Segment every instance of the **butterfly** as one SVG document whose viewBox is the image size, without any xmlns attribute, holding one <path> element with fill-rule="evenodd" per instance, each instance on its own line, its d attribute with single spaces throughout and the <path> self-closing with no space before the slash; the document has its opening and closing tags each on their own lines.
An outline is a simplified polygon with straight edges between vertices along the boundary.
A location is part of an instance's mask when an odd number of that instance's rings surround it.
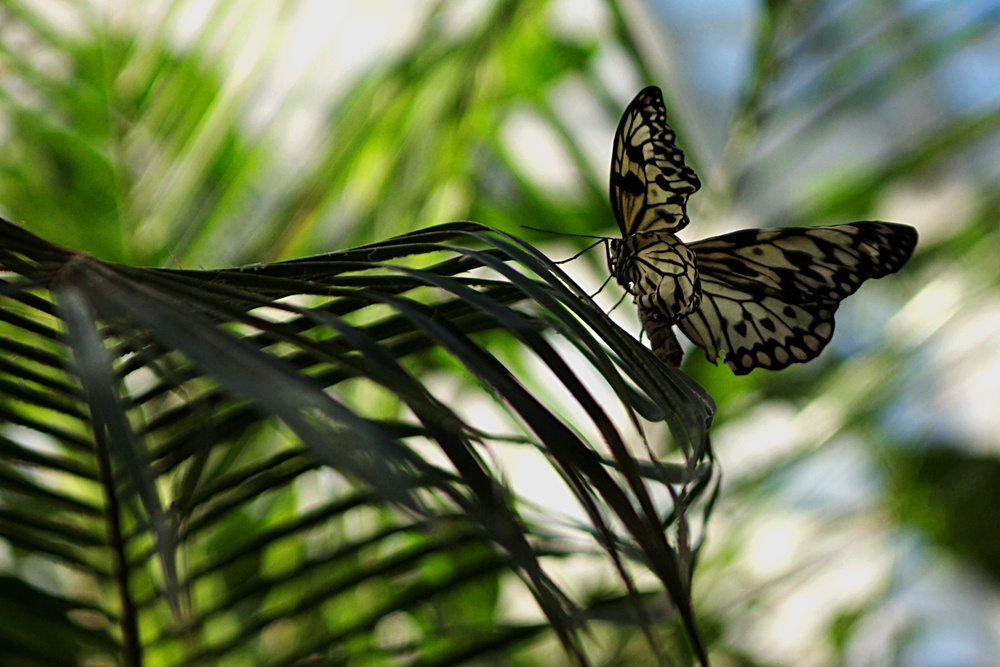
<svg viewBox="0 0 1000 667">
<path fill-rule="evenodd" d="M 820 227 L 749 229 L 686 244 L 675 235 L 688 225 L 687 199 L 700 188 L 699 178 L 686 163 L 668 123 L 660 89 L 651 86 L 640 91 L 624 112 L 616 133 L 611 164 L 610 192 L 612 208 L 623 238 L 608 241 L 608 266 L 613 277 L 633 298 L 654 352 L 666 362 L 679 367 L 683 353 L 672 330 L 675 325 L 716 364 L 719 357 L 739 376 L 757 368 L 777 370 L 816 358 L 833 336 L 835 311 L 842 300 L 856 291 L 865 280 L 894 273 L 906 263 L 917 244 L 917 231 L 908 225 L 870 221 Z"/>
</svg>

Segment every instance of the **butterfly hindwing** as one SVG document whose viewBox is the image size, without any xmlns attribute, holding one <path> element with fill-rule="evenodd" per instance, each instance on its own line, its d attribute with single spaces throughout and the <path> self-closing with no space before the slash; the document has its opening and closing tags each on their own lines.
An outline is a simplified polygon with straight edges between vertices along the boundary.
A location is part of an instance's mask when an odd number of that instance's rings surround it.
<svg viewBox="0 0 1000 667">
<path fill-rule="evenodd" d="M 779 370 L 793 363 L 805 362 L 817 357 L 832 337 L 834 326 L 833 315 L 838 305 L 790 304 L 776 297 L 750 293 L 741 289 L 732 287 L 724 278 L 703 275 L 701 279 L 702 293 L 702 305 L 692 315 L 678 323 L 683 333 L 696 344 L 705 348 L 708 359 L 715 363 L 720 352 L 725 354 L 725 362 L 739 376 L 756 368 Z"/>
<path fill-rule="evenodd" d="M 623 237 L 646 231 L 676 232 L 687 225 L 686 202 L 688 197 L 699 189 L 700 181 L 692 169 L 685 165 L 683 153 L 674 143 L 674 133 L 666 122 L 666 113 L 660 89 L 649 86 L 636 96 L 624 113 L 615 136 L 611 166 L 610 195 L 613 210 Z"/>
<path fill-rule="evenodd" d="M 776 370 L 817 357 L 833 335 L 833 316 L 841 300 L 855 292 L 863 281 L 896 272 L 910 257 L 917 241 L 916 231 L 909 226 L 877 222 L 860 222 L 836 226 L 742 231 L 689 244 L 696 256 L 702 293 L 701 307 L 678 324 L 687 337 L 705 349 L 709 360 L 715 362 L 720 352 L 736 374 L 744 374 L 757 367 Z"/>
</svg>

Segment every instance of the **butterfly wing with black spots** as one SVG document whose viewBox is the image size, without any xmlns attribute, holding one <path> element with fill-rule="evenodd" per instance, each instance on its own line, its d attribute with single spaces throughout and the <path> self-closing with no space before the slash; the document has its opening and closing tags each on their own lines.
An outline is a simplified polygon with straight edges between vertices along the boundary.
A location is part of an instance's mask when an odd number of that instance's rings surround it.
<svg viewBox="0 0 1000 667">
<path fill-rule="evenodd" d="M 834 324 L 833 316 L 841 300 L 854 293 L 863 281 L 896 272 L 909 258 L 917 242 L 916 230 L 906 225 L 877 222 L 861 222 L 826 227 L 746 230 L 689 244 L 696 257 L 702 291 L 701 306 L 692 314 L 678 323 L 684 335 L 703 348 L 713 363 L 724 352 L 726 363 L 738 374 L 745 374 L 754 368 L 781 369 L 793 363 L 809 361 L 818 355 L 833 336 Z"/>
</svg>

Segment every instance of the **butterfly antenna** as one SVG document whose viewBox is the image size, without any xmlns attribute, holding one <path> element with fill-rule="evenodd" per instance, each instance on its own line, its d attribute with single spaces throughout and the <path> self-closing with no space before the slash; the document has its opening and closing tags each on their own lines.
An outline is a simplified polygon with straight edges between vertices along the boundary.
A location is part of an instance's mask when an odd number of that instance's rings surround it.
<svg viewBox="0 0 1000 667">
<path fill-rule="evenodd" d="M 595 235 L 578 234 L 562 232 L 550 230 L 531 227 L 530 226 L 520 225 L 521 228 L 539 232 L 563 236 L 572 237 L 597 239 L 600 241 L 605 241 L 610 240 L 610 237 L 599 236 Z"/>
<path fill-rule="evenodd" d="M 579 257 L 587 252 L 593 248 L 600 243 L 604 242 L 604 238 L 591 244 L 583 250 L 568 258 L 561 260 L 553 262 L 558 265 L 567 263 Z"/>
</svg>

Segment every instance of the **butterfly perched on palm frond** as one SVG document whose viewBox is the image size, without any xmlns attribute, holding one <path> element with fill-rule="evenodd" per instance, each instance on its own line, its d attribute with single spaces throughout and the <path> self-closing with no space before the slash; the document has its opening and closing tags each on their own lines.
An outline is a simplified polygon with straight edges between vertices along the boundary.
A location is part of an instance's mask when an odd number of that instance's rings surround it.
<svg viewBox="0 0 1000 667">
<path fill-rule="evenodd" d="M 671 327 L 676 325 L 715 362 L 720 354 L 737 375 L 759 368 L 776 370 L 817 357 L 832 337 L 836 307 L 866 280 L 897 272 L 910 257 L 918 239 L 914 227 L 886 222 L 862 222 L 822 227 L 745 230 L 686 244 L 675 235 L 688 224 L 686 200 L 701 187 L 697 175 L 688 167 L 669 127 L 660 89 L 650 86 L 639 93 L 625 111 L 615 135 L 610 182 L 611 204 L 623 237 L 608 243 L 608 267 L 619 284 L 632 294 L 653 349 L 661 359 L 677 367 L 683 354 Z"/>
</svg>

